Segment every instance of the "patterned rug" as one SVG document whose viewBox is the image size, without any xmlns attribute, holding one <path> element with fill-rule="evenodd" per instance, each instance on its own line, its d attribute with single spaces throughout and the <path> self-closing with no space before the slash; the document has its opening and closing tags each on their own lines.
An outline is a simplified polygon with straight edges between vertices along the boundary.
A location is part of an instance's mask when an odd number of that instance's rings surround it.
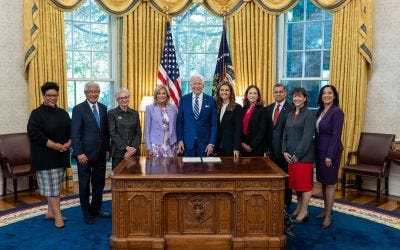
<svg viewBox="0 0 400 250">
<path fill-rule="evenodd" d="M 334 206 L 334 211 L 337 212 L 350 215 L 368 220 L 394 228 L 400 230 L 400 214 L 394 213 L 379 209 L 352 203 L 340 200 L 336 200 Z M 0 227 L 6 226 L 18 222 L 41 215 L 45 215 L 47 208 L 47 204 L 43 202 L 19 208 L 8 210 L 0 213 Z M 76 195 L 71 197 L 62 198 L 61 205 L 61 209 L 66 209 L 79 206 L 79 199 Z M 310 205 L 315 207 L 322 208 L 323 206 L 323 200 L 317 196 L 313 196 L 310 201 Z M 108 190 L 103 196 L 103 200 L 106 201 L 111 200 L 111 194 Z M 296 197 L 294 195 L 292 200 L 296 201 Z"/>
</svg>

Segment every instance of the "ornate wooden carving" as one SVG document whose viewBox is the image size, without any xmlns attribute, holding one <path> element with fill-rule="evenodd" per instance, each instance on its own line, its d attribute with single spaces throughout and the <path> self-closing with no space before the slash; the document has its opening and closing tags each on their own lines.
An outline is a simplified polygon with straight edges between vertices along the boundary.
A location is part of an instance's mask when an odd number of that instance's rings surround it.
<svg viewBox="0 0 400 250">
<path fill-rule="evenodd" d="M 223 158 L 222 164 L 208 165 L 204 167 L 205 172 L 198 174 L 202 167 L 201 163 L 186 165 L 182 163 L 180 158 L 152 162 L 148 159 L 141 158 L 130 161 L 123 161 L 112 176 L 113 202 L 113 230 L 110 239 L 111 249 L 219 249 L 266 249 L 285 248 L 285 237 L 283 231 L 283 211 L 284 179 L 286 175 L 274 165 L 267 160 L 260 158 L 245 158 L 240 162 L 234 164 L 231 158 Z"/>
</svg>

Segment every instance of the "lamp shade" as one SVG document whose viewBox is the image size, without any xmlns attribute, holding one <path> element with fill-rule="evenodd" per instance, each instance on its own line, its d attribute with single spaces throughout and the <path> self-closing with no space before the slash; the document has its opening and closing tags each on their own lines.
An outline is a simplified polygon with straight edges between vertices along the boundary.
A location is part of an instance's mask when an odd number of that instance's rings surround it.
<svg viewBox="0 0 400 250">
<path fill-rule="evenodd" d="M 147 106 L 154 103 L 154 97 L 152 96 L 143 96 L 140 104 L 140 109 L 138 110 L 144 112 L 146 110 L 146 106 Z"/>
<path fill-rule="evenodd" d="M 244 96 L 235 96 L 235 102 L 240 105 L 243 106 L 243 104 Z"/>
</svg>

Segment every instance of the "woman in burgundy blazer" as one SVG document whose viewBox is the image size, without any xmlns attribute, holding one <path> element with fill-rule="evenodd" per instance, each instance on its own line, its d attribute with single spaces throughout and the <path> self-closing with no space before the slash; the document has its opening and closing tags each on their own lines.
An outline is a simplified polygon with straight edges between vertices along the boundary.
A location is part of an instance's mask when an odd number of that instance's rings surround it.
<svg viewBox="0 0 400 250">
<path fill-rule="evenodd" d="M 324 218 L 322 225 L 323 229 L 329 227 L 331 223 L 331 215 L 335 194 L 336 184 L 338 180 L 338 174 L 343 148 L 341 138 L 344 120 L 344 113 L 339 107 L 339 100 L 338 93 L 335 87 L 331 85 L 326 85 L 320 90 L 318 102 L 319 108 L 317 114 L 316 131 L 316 166 L 317 180 L 322 184 L 323 196 L 325 205 L 324 210 L 321 214 L 317 215 L 317 218 Z"/>
</svg>

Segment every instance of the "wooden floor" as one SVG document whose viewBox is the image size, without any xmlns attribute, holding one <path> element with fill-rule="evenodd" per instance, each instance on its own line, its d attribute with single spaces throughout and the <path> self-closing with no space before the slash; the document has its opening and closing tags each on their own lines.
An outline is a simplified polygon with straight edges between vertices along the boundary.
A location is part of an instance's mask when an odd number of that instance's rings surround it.
<svg viewBox="0 0 400 250">
<path fill-rule="evenodd" d="M 341 195 L 341 191 L 337 191 L 336 198 L 348 201 L 359 204 L 375 207 L 389 211 L 400 213 L 400 197 L 392 196 L 381 195 L 381 201 L 376 203 L 376 193 L 369 191 L 363 191 L 362 193 L 358 193 L 356 190 L 350 189 L 346 190 L 346 196 L 344 199 Z M 2 211 L 38 202 L 45 200 L 46 199 L 39 194 L 38 190 L 31 191 L 20 192 L 18 196 L 20 201 L 14 204 L 14 199 L 12 194 L 10 193 L 5 196 L 0 196 L 0 211 Z M 78 187 L 77 182 L 74 182 L 74 187 L 69 189 L 62 192 L 62 197 L 72 195 L 78 193 Z M 313 194 L 318 195 L 322 195 L 320 185 L 319 183 L 314 183 Z M 106 181 L 106 189 L 110 189 L 110 181 L 108 178 Z"/>
</svg>

